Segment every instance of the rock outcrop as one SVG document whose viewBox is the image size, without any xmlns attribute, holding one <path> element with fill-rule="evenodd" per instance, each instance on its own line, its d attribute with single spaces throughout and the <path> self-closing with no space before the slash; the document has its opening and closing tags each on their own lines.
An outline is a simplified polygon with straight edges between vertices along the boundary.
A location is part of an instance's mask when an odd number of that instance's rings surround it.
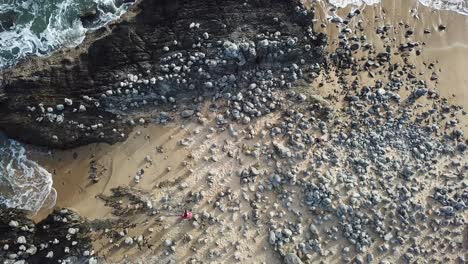
<svg viewBox="0 0 468 264">
<path fill-rule="evenodd" d="M 47 58 L 33 58 L 3 72 L 0 84 L 0 128 L 11 137 L 29 143 L 60 148 L 68 148 L 95 142 L 113 143 L 125 139 L 134 124 L 133 119 L 140 120 L 140 124 L 154 121 L 155 110 L 172 112 L 181 99 L 190 102 L 202 95 L 213 96 L 221 92 L 234 94 L 249 83 L 247 71 L 254 73 L 259 70 L 279 75 L 284 73 L 284 68 L 292 65 L 302 76 L 302 70 L 296 65 L 313 65 L 322 60 L 324 37 L 313 33 L 311 25 L 312 15 L 300 7 L 299 1 L 281 0 L 257 0 L 245 2 L 233 0 L 218 1 L 214 0 L 146 0 L 137 3 L 121 20 L 105 29 L 89 34 L 83 44 L 74 49 L 60 51 Z M 222 85 L 221 77 L 240 76 L 231 86 Z M 187 62 L 196 54 L 193 69 Z M 130 78 L 134 81 L 133 86 L 123 82 Z M 304 70 L 303 80 L 309 77 Z"/>
<path fill-rule="evenodd" d="M 76 213 L 68 209 L 55 210 L 52 214 L 38 224 L 34 224 L 23 211 L 12 209 L 8 209 L 0 206 L 0 261 L 3 263 L 58 263 L 59 260 L 63 261 L 67 260 L 71 263 L 86 262 L 91 257 L 92 251 L 91 240 L 89 236 L 89 224 Z"/>
</svg>

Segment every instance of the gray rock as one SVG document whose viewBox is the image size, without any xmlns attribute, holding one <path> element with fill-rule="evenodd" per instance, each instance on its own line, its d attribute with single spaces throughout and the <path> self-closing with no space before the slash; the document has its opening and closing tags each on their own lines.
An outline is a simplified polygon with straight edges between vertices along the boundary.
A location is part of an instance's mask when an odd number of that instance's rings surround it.
<svg viewBox="0 0 468 264">
<path fill-rule="evenodd" d="M 80 105 L 78 111 L 81 112 L 86 112 L 86 107 L 84 105 Z"/>
<path fill-rule="evenodd" d="M 72 106 L 73 105 L 73 101 L 71 99 L 65 98 L 64 101 L 65 105 Z"/>
<path fill-rule="evenodd" d="M 277 174 L 275 174 L 271 176 L 270 179 L 271 184 L 275 187 L 281 184 L 281 177 Z"/>
<path fill-rule="evenodd" d="M 388 233 L 384 236 L 384 240 L 387 241 L 391 240 L 393 238 L 393 234 L 392 233 Z"/>
<path fill-rule="evenodd" d="M 23 236 L 19 236 L 17 239 L 17 243 L 20 244 L 26 244 L 27 242 L 25 237 Z"/>
<path fill-rule="evenodd" d="M 338 16 L 336 16 L 332 18 L 331 21 L 333 23 L 339 23 L 339 24 L 344 22 L 342 18 Z"/>
<path fill-rule="evenodd" d="M 351 50 L 354 51 L 358 50 L 360 47 L 359 43 L 353 43 L 350 47 Z"/>
<path fill-rule="evenodd" d="M 419 98 L 427 94 L 428 93 L 428 89 L 426 88 L 418 88 L 420 89 L 416 89 L 413 94 L 414 94 L 415 98 Z"/>
<path fill-rule="evenodd" d="M 269 238 L 269 243 L 273 245 L 276 243 L 276 235 L 274 231 L 270 231 Z"/>
<path fill-rule="evenodd" d="M 185 110 L 181 112 L 181 117 L 186 118 L 188 118 L 194 115 L 195 111 L 193 110 Z"/>
<path fill-rule="evenodd" d="M 293 233 L 292 232 L 291 230 L 286 228 L 286 230 L 285 228 L 282 232 L 286 238 L 287 238 L 291 237 Z"/>
<path fill-rule="evenodd" d="M 56 107 L 57 110 L 59 111 L 63 111 L 64 109 L 64 105 L 62 104 L 58 104 Z"/>
<path fill-rule="evenodd" d="M 165 240 L 164 243 L 164 245 L 167 247 L 169 247 L 173 245 L 173 242 L 172 241 L 168 239 L 169 240 Z"/>
<path fill-rule="evenodd" d="M 132 245 L 134 242 L 133 238 L 129 237 L 126 237 L 124 242 L 128 245 Z"/>
<path fill-rule="evenodd" d="M 285 255 L 284 259 L 284 263 L 287 264 L 303 264 L 302 260 L 295 254 L 293 253 L 289 253 Z"/>
<path fill-rule="evenodd" d="M 309 228 L 310 232 L 316 237 L 318 236 L 318 231 L 317 227 L 313 224 L 311 224 Z"/>
<path fill-rule="evenodd" d="M 411 262 L 411 261 L 414 257 L 414 255 L 408 252 L 403 255 L 404 258 L 408 263 Z"/>
<path fill-rule="evenodd" d="M 12 220 L 9 222 L 9 226 L 15 228 L 19 226 L 19 223 L 16 221 Z"/>
<path fill-rule="evenodd" d="M 281 143 L 277 142 L 273 142 L 273 147 L 274 145 L 275 150 L 282 158 L 286 158 L 291 156 L 291 150 L 285 146 Z"/>
<path fill-rule="evenodd" d="M 405 179 L 410 180 L 410 179 L 414 174 L 414 173 L 411 167 L 407 166 L 406 165 L 403 169 L 402 173 Z"/>
</svg>

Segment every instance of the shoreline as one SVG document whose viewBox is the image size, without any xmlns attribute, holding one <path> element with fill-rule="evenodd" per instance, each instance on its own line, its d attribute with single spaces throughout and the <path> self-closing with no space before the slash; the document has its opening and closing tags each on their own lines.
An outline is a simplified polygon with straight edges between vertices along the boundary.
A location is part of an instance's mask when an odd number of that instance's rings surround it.
<svg viewBox="0 0 468 264">
<path fill-rule="evenodd" d="M 468 31 L 468 18 L 421 6 L 414 0 L 398 5 L 389 0 L 380 4 L 363 8 L 360 13 L 346 18 L 350 8 L 337 10 L 346 21 L 330 22 L 318 3 L 315 7 L 315 34 L 323 32 L 329 37 L 327 60 L 317 62 L 320 68 L 311 81 L 291 81 L 290 86 L 276 89 L 275 76 L 262 75 L 262 64 L 244 76 L 245 83 L 239 84 L 241 95 L 227 96 L 219 92 L 211 97 L 204 94 L 185 101 L 178 96 L 172 120 L 166 124 L 155 124 L 148 118 L 134 125 L 126 140 L 114 144 L 96 143 L 69 150 L 53 150 L 50 155 L 40 151 L 33 153 L 33 158 L 53 174 L 54 186 L 58 194 L 56 207 L 73 208 L 92 225 L 89 235 L 93 250 L 87 254 L 103 263 L 123 263 L 127 261 L 203 263 L 293 263 L 342 262 L 411 263 L 415 261 L 464 262 L 463 249 L 467 247 L 463 235 L 467 217 L 463 197 L 467 187 L 468 160 L 466 156 L 468 125 L 467 113 L 468 105 L 468 79 L 463 70 L 468 68 L 468 48 L 443 46 L 448 42 L 468 44 L 468 34 L 456 34 Z M 280 70 L 279 84 L 289 75 L 303 77 L 309 69 L 294 57 L 278 65 L 297 69 Z M 299 41 L 286 37 L 284 54 L 292 51 Z M 51 212 L 45 209 L 32 219 L 38 224 Z M 186 221 L 177 217 L 185 210 L 193 212 L 195 217 Z M 406 11 L 418 6 L 419 21 Z M 212 40 L 211 31 L 198 37 Z M 240 113 L 237 121 L 230 121 L 236 110 Z M 256 42 L 257 51 L 264 41 Z M 440 25 L 446 26 L 445 30 L 438 31 Z"/>
</svg>

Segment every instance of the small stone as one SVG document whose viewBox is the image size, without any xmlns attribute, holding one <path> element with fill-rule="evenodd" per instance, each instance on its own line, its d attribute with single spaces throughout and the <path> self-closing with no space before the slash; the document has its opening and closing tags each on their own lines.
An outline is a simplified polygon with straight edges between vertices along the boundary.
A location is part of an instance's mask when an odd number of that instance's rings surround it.
<svg viewBox="0 0 468 264">
<path fill-rule="evenodd" d="M 339 24 L 343 23 L 343 19 L 341 17 L 337 16 L 336 16 L 332 18 L 331 21 L 333 23 L 339 23 Z"/>
<path fill-rule="evenodd" d="M 9 222 L 9 226 L 15 228 L 19 226 L 19 223 L 16 221 L 12 220 Z"/>
<path fill-rule="evenodd" d="M 58 104 L 56 107 L 57 110 L 59 111 L 63 111 L 65 107 L 64 106 L 63 104 Z"/>
<path fill-rule="evenodd" d="M 148 163 L 152 163 L 153 162 L 150 156 L 148 155 L 146 156 L 145 157 L 145 161 Z"/>
<path fill-rule="evenodd" d="M 125 244 L 130 245 L 131 245 L 135 242 L 134 241 L 132 237 L 126 237 L 125 240 Z"/>
<path fill-rule="evenodd" d="M 274 231 L 270 231 L 269 238 L 269 243 L 273 245 L 276 243 L 276 235 Z"/>
<path fill-rule="evenodd" d="M 181 117 L 186 118 L 188 118 L 194 115 L 195 111 L 193 110 L 185 110 L 181 112 Z"/>
<path fill-rule="evenodd" d="M 85 106 L 84 105 L 80 105 L 78 111 L 81 112 L 85 112 L 87 110 Z"/>
<path fill-rule="evenodd" d="M 285 255 L 284 259 L 284 263 L 287 264 L 303 264 L 302 260 L 295 254 L 291 253 L 289 253 Z"/>
<path fill-rule="evenodd" d="M 350 46 L 350 50 L 355 51 L 359 49 L 360 48 L 360 44 L 358 43 L 354 43 Z"/>
<path fill-rule="evenodd" d="M 17 243 L 20 244 L 26 244 L 27 242 L 25 237 L 23 236 L 19 236 L 17 239 Z"/>
<path fill-rule="evenodd" d="M 26 254 L 27 253 L 31 255 L 35 255 L 36 254 L 38 250 L 37 247 L 36 248 L 33 244 L 31 247 L 26 250 Z"/>
<path fill-rule="evenodd" d="M 387 241 L 391 240 L 393 238 L 393 234 L 392 233 L 388 233 L 384 236 L 384 240 Z"/>
<path fill-rule="evenodd" d="M 169 240 L 165 240 L 164 243 L 164 245 L 167 247 L 169 247 L 173 245 L 173 242 L 172 241 L 168 239 Z"/>
<path fill-rule="evenodd" d="M 71 235 L 75 235 L 77 233 L 77 229 L 73 228 L 69 228 L 68 231 L 69 234 Z"/>
<path fill-rule="evenodd" d="M 287 238 L 291 237 L 293 233 L 292 232 L 291 230 L 286 228 L 286 230 L 285 228 L 282 232 L 286 238 Z"/>
<path fill-rule="evenodd" d="M 424 88 L 420 88 L 416 90 L 415 90 L 414 94 L 415 98 L 419 98 L 427 94 L 428 93 L 428 89 Z"/>
<path fill-rule="evenodd" d="M 403 255 L 406 261 L 409 262 L 414 258 L 414 255 L 408 252 Z"/>
</svg>

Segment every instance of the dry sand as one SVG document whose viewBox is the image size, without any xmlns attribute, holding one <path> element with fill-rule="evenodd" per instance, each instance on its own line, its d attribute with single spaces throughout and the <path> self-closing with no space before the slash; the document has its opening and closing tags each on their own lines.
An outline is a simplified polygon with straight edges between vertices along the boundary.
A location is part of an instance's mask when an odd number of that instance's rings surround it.
<svg viewBox="0 0 468 264">
<path fill-rule="evenodd" d="M 468 76 L 466 72 L 468 68 L 468 16 L 463 16 L 452 11 L 436 10 L 425 6 L 414 0 L 403 1 L 383 0 L 381 4 L 369 6 L 364 6 L 359 8 L 366 19 L 362 21 L 369 43 L 382 48 L 385 41 L 375 34 L 376 27 L 381 27 L 385 25 L 390 25 L 396 28 L 392 41 L 396 45 L 410 41 L 416 41 L 424 43 L 421 56 L 410 55 L 410 60 L 424 76 L 430 88 L 436 88 L 442 96 L 448 99 L 452 105 L 461 105 L 468 112 Z M 323 2 L 313 4 L 317 10 L 318 20 L 324 22 L 330 17 L 329 8 Z M 337 36 L 339 32 L 338 27 L 331 23 L 325 28 L 320 27 L 320 23 L 316 23 L 315 30 L 326 33 L 331 36 Z M 406 28 L 398 24 L 401 22 L 411 25 L 414 33 L 410 38 L 405 37 Z M 355 8 L 349 7 L 335 11 L 338 15 L 344 17 Z M 468 130 L 468 120 L 463 117 L 461 127 L 466 134 Z M 429 82 L 432 72 L 436 72 L 439 78 L 437 82 Z M 434 70 L 428 69 L 427 65 L 432 62 L 436 64 Z M 439 30 L 440 25 L 447 26 L 445 30 Z M 425 34 L 423 30 L 431 30 L 431 34 Z M 359 20 L 353 20 L 355 27 Z M 333 49 L 334 45 L 330 45 L 329 50 Z M 334 43 L 336 48 L 336 37 Z"/>
<path fill-rule="evenodd" d="M 172 208 L 152 217 L 138 215 L 130 220 L 138 225 L 130 230 L 129 235 L 147 234 L 150 244 L 156 245 L 152 250 L 141 251 L 136 248 L 129 249 L 124 247 L 118 250 L 108 247 L 108 239 L 99 239 L 94 243 L 97 255 L 106 255 L 109 262 L 114 263 L 124 260 L 125 256 L 131 259 L 142 258 L 151 254 L 161 254 L 160 244 L 167 239 L 180 242 L 185 234 L 190 234 L 197 243 L 197 253 L 188 247 L 177 246 L 177 256 L 169 256 L 183 262 L 194 256 L 205 257 L 211 245 L 215 243 L 226 250 L 223 261 L 228 262 L 235 252 L 229 252 L 237 247 L 236 253 L 242 257 L 243 261 L 258 263 L 267 261 L 271 263 L 273 252 L 267 246 L 267 238 L 258 236 L 255 230 L 239 230 L 241 216 L 249 211 L 242 211 L 249 207 L 247 200 L 241 203 L 241 211 L 225 214 L 216 210 L 208 204 L 197 205 L 186 202 L 187 191 L 203 191 L 205 199 L 214 202 L 219 192 L 230 188 L 237 191 L 232 200 L 237 200 L 240 188 L 239 179 L 236 174 L 240 160 L 227 158 L 225 153 L 211 150 L 213 144 L 222 145 L 229 137 L 225 134 L 217 134 L 207 126 L 191 123 L 184 125 L 177 125 L 138 127 L 125 143 L 113 145 L 95 144 L 70 151 L 55 151 L 50 158 L 43 157 L 43 165 L 54 173 L 54 185 L 58 194 L 57 206 L 72 208 L 90 219 L 113 219 L 111 211 L 97 195 L 101 194 L 110 195 L 110 189 L 120 186 L 131 186 L 149 193 L 154 204 L 161 204 L 161 200 L 167 199 Z M 177 218 L 185 209 L 189 209 L 197 213 L 208 212 L 219 217 L 223 225 L 196 229 Z M 90 160 L 96 161 L 101 180 L 94 185 L 88 177 Z M 135 183 L 134 177 L 141 168 L 145 170 L 144 175 L 139 183 Z M 206 178 L 211 173 L 215 173 L 212 187 L 208 186 Z M 234 153 L 239 151 L 239 139 L 236 144 L 232 144 Z M 257 159 L 243 161 L 243 166 Z M 181 140 L 187 142 L 187 146 L 181 146 Z M 148 163 L 146 156 L 151 157 L 152 164 Z M 75 152 L 78 158 L 73 158 Z M 41 212 L 38 217 L 45 214 Z M 152 232 L 147 231 L 152 228 Z"/>
<path fill-rule="evenodd" d="M 74 208 L 82 215 L 91 219 L 115 219 L 111 210 L 98 195 L 111 195 L 111 189 L 120 186 L 130 186 L 146 191 L 156 207 L 166 205 L 157 216 L 137 215 L 129 218 L 137 226 L 129 229 L 128 235 L 144 234 L 153 248 L 140 250 L 136 247 L 113 248 L 108 245 L 109 238 L 103 237 L 95 242 L 96 255 L 106 256 L 109 263 L 117 263 L 127 259 L 145 258 L 151 255 L 161 256 L 157 262 L 170 257 L 180 264 L 193 256 L 219 263 L 233 263 L 236 256 L 243 263 L 278 263 L 278 259 L 268 243 L 266 227 L 259 233 L 251 226 L 241 223 L 240 219 L 246 214 L 249 201 L 242 196 L 248 195 L 240 184 L 236 172 L 242 167 L 260 162 L 256 157 L 227 159 L 225 153 L 210 150 L 212 144 L 232 146 L 233 153 L 246 152 L 258 141 L 244 139 L 248 133 L 240 133 L 238 141 L 228 136 L 228 132 L 221 133 L 210 131 L 215 113 L 205 112 L 208 124 L 204 125 L 194 122 L 178 121 L 166 126 L 154 125 L 136 128 L 127 141 L 111 146 L 104 144 L 95 144 L 68 151 L 54 151 L 50 154 L 38 154 L 38 159 L 49 171 L 54 172 L 54 186 L 58 193 L 57 206 Z M 468 18 L 449 11 L 435 11 L 419 4 L 415 1 L 401 1 L 385 0 L 382 5 L 368 6 L 362 9 L 370 37 L 377 24 L 374 17 L 383 17 L 386 23 L 398 26 L 398 22 L 403 21 L 414 26 L 415 35 L 411 40 L 425 42 L 423 56 L 411 58 L 429 79 L 431 74 L 422 62 L 437 62 L 435 70 L 439 76 L 438 83 L 427 81 L 433 88 L 436 84 L 441 94 L 452 103 L 468 108 L 468 32 Z M 175 215 L 180 214 L 186 207 L 197 213 L 207 212 L 219 218 L 220 224 L 193 228 L 189 223 L 179 221 Z M 224 213 L 212 206 L 219 193 L 228 188 L 233 190 L 232 204 L 239 203 L 240 211 Z M 163 249 L 162 242 L 168 239 L 178 242 L 177 254 L 162 257 Z M 196 192 L 204 191 L 206 200 L 212 203 L 196 204 L 187 201 L 188 191 Z M 335 86 L 332 75 L 321 89 L 311 88 L 325 96 L 331 94 Z M 88 177 L 91 160 L 95 160 L 100 181 L 94 184 Z M 226 251 L 223 257 L 211 259 L 209 253 L 214 244 Z M 134 177 L 139 169 L 145 169 L 144 175 L 140 183 L 135 183 Z M 276 117 L 272 116 L 255 121 L 258 127 Z M 336 27 L 329 23 L 325 31 L 336 36 Z M 405 41 L 404 33 L 401 29 L 394 37 L 400 42 Z M 192 235 L 193 244 L 182 243 L 185 234 Z M 461 118 L 464 131 L 468 133 L 467 116 Z M 384 42 L 375 36 L 370 40 L 377 46 Z M 214 174 L 211 188 L 207 182 L 207 175 Z M 438 31 L 440 23 L 448 26 L 445 31 Z M 152 158 L 152 165 L 145 161 L 146 155 Z M 417 19 L 410 11 L 414 7 L 417 11 Z M 48 211 L 38 213 L 37 219 L 43 217 Z M 350 10 L 345 9 L 337 13 L 344 15 Z M 424 34 L 423 29 L 430 29 L 432 34 Z M 188 141 L 187 146 L 180 145 L 181 140 Z M 325 14 L 321 11 L 322 22 L 326 20 Z M 365 81 L 367 76 L 360 76 Z"/>
</svg>

